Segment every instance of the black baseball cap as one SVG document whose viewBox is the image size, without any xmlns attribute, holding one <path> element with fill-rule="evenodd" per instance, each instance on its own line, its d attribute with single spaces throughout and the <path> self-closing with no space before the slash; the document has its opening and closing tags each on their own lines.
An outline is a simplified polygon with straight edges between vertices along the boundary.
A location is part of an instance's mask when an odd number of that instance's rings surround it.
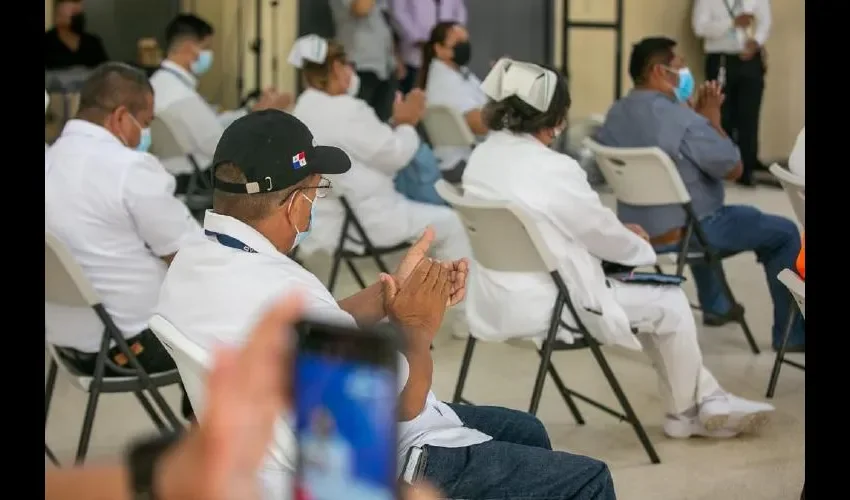
<svg viewBox="0 0 850 500">
<path fill-rule="evenodd" d="M 215 150 L 212 166 L 214 188 L 221 191 L 240 194 L 252 194 L 285 190 L 313 174 L 342 174 L 349 170 L 351 162 L 347 154 L 337 147 L 318 146 L 307 126 L 291 114 L 278 110 L 263 110 L 250 113 L 236 120 L 226 128 Z M 247 179 L 246 184 L 223 182 L 215 178 L 215 168 L 224 163 L 232 163 L 242 171 Z"/>
</svg>

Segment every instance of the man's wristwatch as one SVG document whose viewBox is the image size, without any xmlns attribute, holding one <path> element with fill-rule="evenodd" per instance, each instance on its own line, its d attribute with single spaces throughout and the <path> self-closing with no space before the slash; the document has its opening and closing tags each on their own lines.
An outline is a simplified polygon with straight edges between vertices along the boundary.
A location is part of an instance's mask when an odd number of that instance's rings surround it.
<svg viewBox="0 0 850 500">
<path fill-rule="evenodd" d="M 126 461 L 129 471 L 131 482 L 131 495 L 134 500 L 159 500 L 154 491 L 154 470 L 158 460 L 180 440 L 180 435 L 171 433 L 164 435 L 138 441 L 130 445 L 126 454 Z"/>
</svg>

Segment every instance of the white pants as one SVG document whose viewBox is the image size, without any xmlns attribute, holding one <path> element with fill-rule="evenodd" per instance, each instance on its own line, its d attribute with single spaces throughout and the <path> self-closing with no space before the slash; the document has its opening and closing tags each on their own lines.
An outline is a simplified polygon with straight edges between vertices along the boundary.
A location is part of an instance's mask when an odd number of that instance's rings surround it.
<svg viewBox="0 0 850 500">
<path fill-rule="evenodd" d="M 625 284 L 611 281 L 617 302 L 623 307 L 632 325 L 638 329 L 638 337 L 658 374 L 660 392 L 668 414 L 677 415 L 691 409 L 704 399 L 720 391 L 719 383 L 703 364 L 701 352 L 697 339 L 697 328 L 687 297 L 679 287 L 669 286 L 652 287 L 643 285 Z"/>
</svg>

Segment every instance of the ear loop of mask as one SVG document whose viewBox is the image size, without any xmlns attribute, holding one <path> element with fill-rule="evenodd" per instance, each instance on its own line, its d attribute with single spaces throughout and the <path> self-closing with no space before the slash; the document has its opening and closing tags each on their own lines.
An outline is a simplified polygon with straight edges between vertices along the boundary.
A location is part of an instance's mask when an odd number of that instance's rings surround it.
<svg viewBox="0 0 850 500">
<path fill-rule="evenodd" d="M 299 194 L 305 198 L 311 205 L 310 219 L 309 219 L 307 228 L 303 232 L 298 229 L 297 225 L 293 222 L 293 228 L 295 229 L 296 233 L 292 247 L 290 251 L 294 250 L 309 234 L 311 229 L 315 211 L 315 200 L 312 200 L 299 190 Z M 288 211 L 288 215 L 291 221 L 291 211 L 295 197 L 294 195 L 290 200 Z"/>
</svg>

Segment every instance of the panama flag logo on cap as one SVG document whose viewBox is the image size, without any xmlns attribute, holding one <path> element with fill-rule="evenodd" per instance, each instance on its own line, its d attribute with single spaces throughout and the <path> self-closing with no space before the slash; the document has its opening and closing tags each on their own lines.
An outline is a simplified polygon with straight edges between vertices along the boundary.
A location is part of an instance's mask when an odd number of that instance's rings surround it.
<svg viewBox="0 0 850 500">
<path fill-rule="evenodd" d="M 292 158 L 292 163 L 293 169 L 298 169 L 306 166 L 307 162 L 306 157 L 304 152 L 300 152 Z"/>
</svg>

